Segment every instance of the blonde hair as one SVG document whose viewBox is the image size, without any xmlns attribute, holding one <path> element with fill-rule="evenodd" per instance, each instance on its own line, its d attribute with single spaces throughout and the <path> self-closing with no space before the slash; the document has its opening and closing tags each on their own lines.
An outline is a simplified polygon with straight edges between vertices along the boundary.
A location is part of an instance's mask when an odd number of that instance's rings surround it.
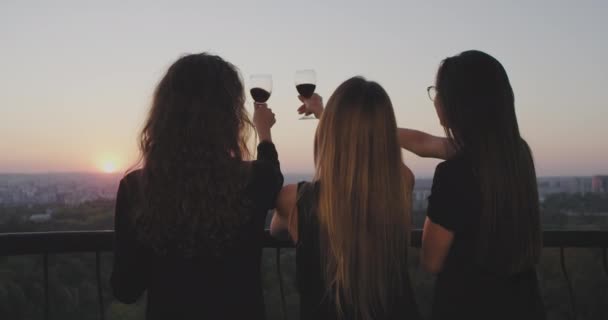
<svg viewBox="0 0 608 320">
<path fill-rule="evenodd" d="M 403 287 L 407 276 L 407 252 L 409 241 L 411 202 L 411 188 L 404 175 L 401 151 L 398 144 L 396 122 L 390 98 L 380 85 L 355 76 L 340 85 L 329 100 L 316 132 L 315 141 L 315 181 L 319 181 L 318 213 L 320 226 L 320 239 L 322 264 L 328 294 L 333 295 L 338 314 L 343 318 L 347 309 L 350 318 L 359 319 L 380 318 L 388 312 L 389 304 L 406 291 Z"/>
</svg>

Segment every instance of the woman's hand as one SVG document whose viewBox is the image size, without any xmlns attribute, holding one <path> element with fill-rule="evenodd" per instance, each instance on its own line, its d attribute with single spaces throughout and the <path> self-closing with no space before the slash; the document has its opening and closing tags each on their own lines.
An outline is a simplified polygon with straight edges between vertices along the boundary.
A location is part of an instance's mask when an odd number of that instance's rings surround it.
<svg viewBox="0 0 608 320">
<path fill-rule="evenodd" d="M 302 96 L 298 96 L 303 105 L 298 108 L 298 113 L 307 115 L 314 114 L 317 119 L 320 119 L 324 109 L 323 101 L 321 96 L 315 93 L 308 99 Z"/>
<path fill-rule="evenodd" d="M 271 127 L 275 124 L 276 120 L 275 115 L 272 110 L 267 107 L 267 104 L 263 103 L 255 103 L 254 108 L 253 123 L 255 127 L 259 137 L 260 141 L 267 141 L 272 142 L 271 135 Z"/>
</svg>

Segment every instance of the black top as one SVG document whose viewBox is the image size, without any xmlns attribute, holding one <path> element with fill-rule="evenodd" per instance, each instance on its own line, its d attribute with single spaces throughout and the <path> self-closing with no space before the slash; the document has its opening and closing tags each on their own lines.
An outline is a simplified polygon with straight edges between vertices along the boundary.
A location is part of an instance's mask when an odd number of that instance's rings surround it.
<svg viewBox="0 0 608 320">
<path fill-rule="evenodd" d="M 465 157 L 461 156 L 439 164 L 435 172 L 431 194 L 429 198 L 428 217 L 431 221 L 453 232 L 454 238 L 442 270 L 437 277 L 432 311 L 434 319 L 545 319 L 544 308 L 540 295 L 536 273 L 534 269 L 508 276 L 485 271 L 474 263 L 474 257 L 481 213 L 481 191 L 471 164 Z"/>
<path fill-rule="evenodd" d="M 300 316 L 301 320 L 318 319 L 338 319 L 335 304 L 333 300 L 333 294 L 326 294 L 326 287 L 323 280 L 321 265 L 321 259 L 319 225 L 318 217 L 316 211 L 318 196 L 318 184 L 306 182 L 299 182 L 298 187 L 297 207 L 298 211 L 298 241 L 296 245 L 296 265 L 297 283 L 300 295 Z M 404 296 L 394 298 L 390 314 L 385 319 L 420 319 L 418 309 L 411 286 L 409 274 L 405 269 L 404 284 L 405 292 Z M 348 310 L 345 310 L 345 319 L 350 319 Z"/>
<path fill-rule="evenodd" d="M 276 150 L 272 143 L 262 142 L 258 147 L 258 159 L 251 163 L 251 175 L 245 194 L 253 204 L 254 218 L 240 228 L 235 240 L 236 244 L 230 246 L 229 252 L 222 252 L 219 256 L 202 253 L 193 258 L 187 258 L 175 253 L 159 256 L 135 238 L 136 231 L 131 218 L 137 197 L 135 192 L 131 192 L 139 183 L 139 171 L 130 174 L 123 178 L 118 191 L 115 218 L 115 236 L 114 263 L 111 279 L 111 284 L 114 296 L 120 301 L 126 303 L 134 303 L 146 290 L 148 299 L 146 319 L 265 319 L 265 313 L 260 275 L 261 254 L 263 245 L 265 217 L 269 209 L 273 208 L 283 182 Z"/>
</svg>

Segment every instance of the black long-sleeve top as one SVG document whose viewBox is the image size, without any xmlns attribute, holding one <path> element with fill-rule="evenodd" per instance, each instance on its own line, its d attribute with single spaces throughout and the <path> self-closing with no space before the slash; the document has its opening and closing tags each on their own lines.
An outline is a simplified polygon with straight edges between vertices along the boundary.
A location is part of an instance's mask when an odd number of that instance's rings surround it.
<svg viewBox="0 0 608 320">
<path fill-rule="evenodd" d="M 147 319 L 265 319 L 265 314 L 260 274 L 261 255 L 263 246 L 265 217 L 269 209 L 273 208 L 278 194 L 283 184 L 283 180 L 276 150 L 271 142 L 262 142 L 258 147 L 258 159 L 251 163 L 252 169 L 245 195 L 249 203 L 253 203 L 253 219 L 239 229 L 239 233 L 236 237 L 237 244 L 218 255 L 203 254 L 190 258 L 175 254 L 159 255 L 138 241 L 132 215 L 137 204 L 137 195 L 132 191 L 138 189 L 140 172 L 134 171 L 121 180 L 117 196 L 115 216 L 115 236 L 114 263 L 111 278 L 111 284 L 115 298 L 124 303 L 134 303 L 147 291 Z"/>
</svg>

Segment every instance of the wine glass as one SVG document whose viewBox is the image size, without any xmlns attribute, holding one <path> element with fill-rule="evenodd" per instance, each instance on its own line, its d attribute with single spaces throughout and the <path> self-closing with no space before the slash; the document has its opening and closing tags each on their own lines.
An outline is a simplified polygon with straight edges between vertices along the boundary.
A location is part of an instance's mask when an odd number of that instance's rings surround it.
<svg viewBox="0 0 608 320">
<path fill-rule="evenodd" d="M 265 103 L 270 97 L 272 90 L 272 76 L 268 74 L 255 74 L 250 76 L 250 87 L 251 85 L 250 93 L 256 103 Z"/>
<path fill-rule="evenodd" d="M 305 70 L 300 70 L 296 71 L 295 76 L 295 82 L 296 88 L 299 94 L 304 98 L 309 99 L 314 94 L 316 87 L 316 72 L 310 68 Z M 305 115 L 299 119 L 302 120 L 314 119 L 316 118 L 312 115 L 307 116 Z"/>
</svg>

